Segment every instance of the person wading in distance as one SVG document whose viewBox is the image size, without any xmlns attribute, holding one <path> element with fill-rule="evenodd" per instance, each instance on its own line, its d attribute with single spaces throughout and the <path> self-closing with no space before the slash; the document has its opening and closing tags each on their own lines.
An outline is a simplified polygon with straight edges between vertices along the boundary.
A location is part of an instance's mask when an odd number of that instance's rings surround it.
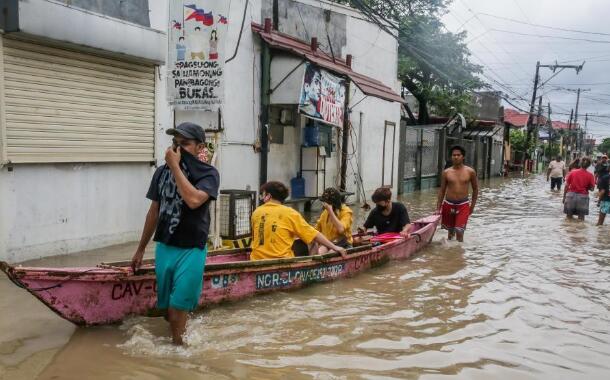
<svg viewBox="0 0 610 380">
<path fill-rule="evenodd" d="M 464 165 L 465 151 L 463 147 L 456 145 L 450 149 L 452 162 L 452 166 L 443 171 L 441 179 L 441 186 L 438 193 L 437 206 L 437 213 L 441 214 L 441 223 L 443 228 L 448 230 L 448 239 L 452 240 L 455 235 L 458 241 L 462 242 L 469 216 L 473 213 L 477 202 L 479 188 L 477 175 L 474 169 L 468 166 Z M 469 190 L 472 186 L 472 199 L 469 198 Z"/>
</svg>

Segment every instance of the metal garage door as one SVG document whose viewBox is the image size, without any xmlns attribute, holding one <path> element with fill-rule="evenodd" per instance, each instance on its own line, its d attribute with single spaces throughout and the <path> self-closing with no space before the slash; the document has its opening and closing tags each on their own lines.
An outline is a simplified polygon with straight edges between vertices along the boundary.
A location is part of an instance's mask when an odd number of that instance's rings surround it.
<svg viewBox="0 0 610 380">
<path fill-rule="evenodd" d="M 4 37 L 0 41 L 0 84 L 0 120 L 3 161 L 12 163 L 149 161 L 153 160 L 154 146 L 155 67 L 150 64 L 130 62 L 30 41 Z"/>
</svg>

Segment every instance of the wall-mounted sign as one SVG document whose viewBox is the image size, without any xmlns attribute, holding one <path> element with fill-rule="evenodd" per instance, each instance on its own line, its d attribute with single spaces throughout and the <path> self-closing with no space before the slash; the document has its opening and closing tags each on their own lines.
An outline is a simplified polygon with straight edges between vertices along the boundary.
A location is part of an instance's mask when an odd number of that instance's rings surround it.
<svg viewBox="0 0 610 380">
<path fill-rule="evenodd" d="M 346 97 L 346 86 L 345 79 L 334 75 L 327 71 L 307 62 L 306 65 L 299 107 L 300 112 L 310 117 L 332 125 L 342 126 L 344 118 L 344 109 Z"/>
<path fill-rule="evenodd" d="M 224 50 L 228 21 L 227 14 L 229 1 L 221 0 L 170 0 L 169 18 L 168 85 L 168 102 L 177 109 L 188 110 L 200 110 L 217 111 L 224 101 Z"/>
</svg>

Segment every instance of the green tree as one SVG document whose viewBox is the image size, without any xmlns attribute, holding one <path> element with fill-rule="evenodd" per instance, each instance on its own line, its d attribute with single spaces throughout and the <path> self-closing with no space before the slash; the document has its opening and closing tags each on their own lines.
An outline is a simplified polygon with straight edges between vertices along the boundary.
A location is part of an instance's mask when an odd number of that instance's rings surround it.
<svg viewBox="0 0 610 380">
<path fill-rule="evenodd" d="M 418 124 L 428 124 L 430 117 L 430 107 L 434 107 L 438 115 L 448 115 L 455 111 L 468 115 L 470 108 L 472 91 L 487 86 L 477 75 L 482 72 L 482 67 L 469 61 L 471 54 L 465 42 L 467 32 L 453 33 L 447 30 L 441 20 L 441 16 L 447 11 L 449 0 L 338 0 L 338 2 L 347 3 L 363 12 L 372 22 L 376 22 L 385 30 L 398 37 L 399 49 L 398 76 L 402 84 L 418 101 Z"/>
<path fill-rule="evenodd" d="M 516 155 L 516 159 L 523 159 L 523 153 L 529 151 L 533 146 L 533 141 L 530 140 L 529 144 L 526 145 L 526 138 L 527 140 L 526 132 L 522 130 L 510 129 L 510 139 L 511 149 Z"/>
<path fill-rule="evenodd" d="M 597 147 L 597 151 L 607 154 L 610 153 L 610 138 L 604 138 L 601 143 Z"/>
</svg>

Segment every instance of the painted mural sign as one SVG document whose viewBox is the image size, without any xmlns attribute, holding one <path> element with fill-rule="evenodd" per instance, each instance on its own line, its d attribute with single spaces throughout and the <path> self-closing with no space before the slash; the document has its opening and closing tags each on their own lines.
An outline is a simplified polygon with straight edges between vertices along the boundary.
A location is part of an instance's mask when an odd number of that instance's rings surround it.
<svg viewBox="0 0 610 380">
<path fill-rule="evenodd" d="M 330 265 L 313 268 L 282 271 L 275 272 L 261 273 L 256 275 L 256 289 L 267 289 L 288 287 L 296 283 L 305 283 L 322 281 L 328 279 L 337 277 L 346 271 L 345 263 Z"/>
<path fill-rule="evenodd" d="M 217 111 L 224 101 L 224 59 L 225 43 L 228 21 L 227 14 L 229 1 L 223 0 L 170 0 L 168 42 L 169 46 L 168 57 L 168 101 L 174 108 L 184 110 L 198 110 Z"/>
<path fill-rule="evenodd" d="M 345 79 L 334 75 L 327 71 L 307 62 L 306 65 L 299 107 L 300 112 L 310 117 L 332 125 L 342 126 L 344 118 L 344 109 L 346 97 L 346 86 Z"/>
</svg>

